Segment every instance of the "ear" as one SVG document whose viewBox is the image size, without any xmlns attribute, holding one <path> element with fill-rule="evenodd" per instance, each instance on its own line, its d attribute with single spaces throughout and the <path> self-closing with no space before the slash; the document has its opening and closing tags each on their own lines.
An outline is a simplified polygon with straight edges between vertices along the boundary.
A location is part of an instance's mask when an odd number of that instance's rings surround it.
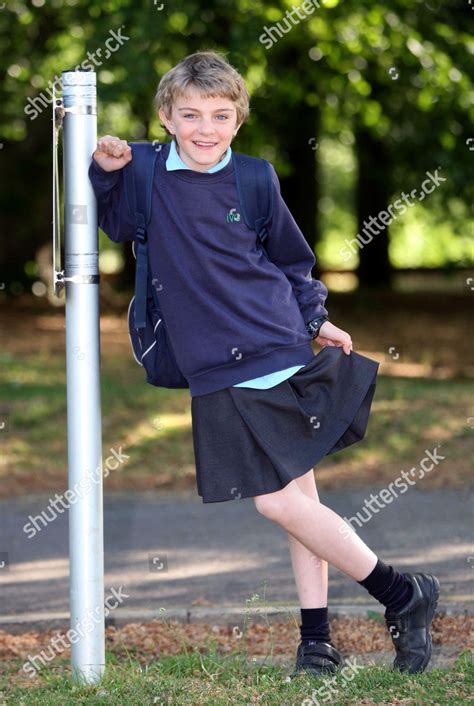
<svg viewBox="0 0 474 706">
<path fill-rule="evenodd" d="M 242 123 L 237 126 L 236 127 L 233 133 L 234 138 L 237 134 L 240 128 Z"/>
<path fill-rule="evenodd" d="M 161 107 L 160 106 L 159 112 L 159 116 L 162 122 L 166 127 L 171 134 L 174 134 L 174 130 L 172 126 L 172 122 L 168 119 L 163 108 Z"/>
</svg>

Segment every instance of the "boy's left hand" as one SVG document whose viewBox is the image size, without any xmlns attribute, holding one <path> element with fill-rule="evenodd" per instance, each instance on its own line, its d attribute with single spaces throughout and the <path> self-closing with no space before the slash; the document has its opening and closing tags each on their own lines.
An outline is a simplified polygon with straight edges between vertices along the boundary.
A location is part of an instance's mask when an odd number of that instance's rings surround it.
<svg viewBox="0 0 474 706">
<path fill-rule="evenodd" d="M 329 321 L 325 321 L 320 328 L 318 336 L 314 339 L 321 347 L 332 346 L 342 346 L 345 353 L 349 355 L 352 349 L 352 341 L 350 336 L 348 333 L 337 327 Z"/>
</svg>

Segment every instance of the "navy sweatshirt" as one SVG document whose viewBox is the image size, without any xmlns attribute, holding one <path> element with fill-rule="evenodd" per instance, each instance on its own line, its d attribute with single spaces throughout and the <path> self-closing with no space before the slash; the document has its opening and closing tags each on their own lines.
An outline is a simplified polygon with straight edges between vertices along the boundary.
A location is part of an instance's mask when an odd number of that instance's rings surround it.
<svg viewBox="0 0 474 706">
<path fill-rule="evenodd" d="M 188 382 L 192 396 L 207 394 L 293 365 L 306 365 L 314 356 L 310 337 L 304 323 L 329 312 L 323 307 L 328 291 L 323 283 L 310 277 L 315 257 L 281 196 L 278 176 L 271 165 L 274 193 L 274 210 L 265 247 L 261 245 L 255 232 L 247 227 L 239 213 L 240 207 L 236 188 L 232 161 L 216 173 L 181 170 L 166 171 L 166 161 L 171 146 L 168 142 L 158 154 L 154 183 L 152 217 L 148 230 L 150 268 L 177 363 Z M 134 222 L 129 212 L 123 187 L 123 169 L 107 173 L 92 159 L 89 175 L 97 200 L 99 226 L 114 243 L 134 239 Z"/>
</svg>

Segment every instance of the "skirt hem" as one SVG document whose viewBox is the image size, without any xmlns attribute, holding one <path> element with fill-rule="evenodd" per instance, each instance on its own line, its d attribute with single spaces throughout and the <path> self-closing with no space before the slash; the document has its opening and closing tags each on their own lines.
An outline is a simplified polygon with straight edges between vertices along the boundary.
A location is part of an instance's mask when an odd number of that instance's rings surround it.
<svg viewBox="0 0 474 706">
<path fill-rule="evenodd" d="M 198 494 L 204 503 L 220 502 L 253 497 L 276 492 L 312 469 L 325 457 L 360 441 L 365 435 L 374 394 L 379 363 L 354 352 L 348 356 L 338 346 L 323 349 L 303 368 L 286 380 L 271 388 L 263 389 L 230 387 L 205 397 L 192 398 L 193 432 Z"/>
</svg>

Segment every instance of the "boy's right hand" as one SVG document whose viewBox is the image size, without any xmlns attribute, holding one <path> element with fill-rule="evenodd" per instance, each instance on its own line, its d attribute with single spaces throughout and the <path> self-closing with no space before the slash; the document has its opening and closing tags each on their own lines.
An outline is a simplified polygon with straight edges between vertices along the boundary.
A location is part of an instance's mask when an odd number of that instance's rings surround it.
<svg viewBox="0 0 474 706">
<path fill-rule="evenodd" d="M 345 354 L 350 355 L 352 348 L 352 340 L 350 334 L 334 325 L 329 321 L 324 321 L 320 328 L 319 335 L 314 339 L 321 347 L 330 346 L 337 346 L 342 347 Z"/>
<path fill-rule="evenodd" d="M 106 171 L 114 171 L 123 168 L 126 164 L 132 160 L 132 152 L 131 148 L 126 141 L 109 135 L 106 135 L 98 140 L 97 147 L 92 156 L 99 166 Z"/>
</svg>

